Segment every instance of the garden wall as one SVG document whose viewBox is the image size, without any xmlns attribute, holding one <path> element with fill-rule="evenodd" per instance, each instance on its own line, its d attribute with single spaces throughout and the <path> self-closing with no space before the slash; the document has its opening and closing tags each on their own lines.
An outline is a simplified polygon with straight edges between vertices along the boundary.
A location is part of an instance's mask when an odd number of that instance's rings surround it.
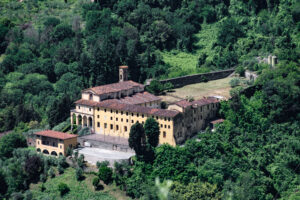
<svg viewBox="0 0 300 200">
<path fill-rule="evenodd" d="M 174 86 L 174 88 L 177 88 L 185 86 L 185 85 L 194 84 L 196 83 L 208 81 L 215 80 L 227 77 L 235 71 L 236 70 L 232 68 L 232 69 L 217 71 L 206 73 L 197 74 L 184 76 L 176 78 L 167 79 L 163 80 L 160 80 L 160 83 L 164 84 L 168 82 L 172 83 Z"/>
</svg>

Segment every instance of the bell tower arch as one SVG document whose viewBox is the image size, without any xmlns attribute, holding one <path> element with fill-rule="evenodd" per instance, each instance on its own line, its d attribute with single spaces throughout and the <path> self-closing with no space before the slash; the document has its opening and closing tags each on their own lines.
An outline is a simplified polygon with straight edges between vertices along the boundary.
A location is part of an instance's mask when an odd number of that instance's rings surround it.
<svg viewBox="0 0 300 200">
<path fill-rule="evenodd" d="M 119 82 L 127 81 L 128 79 L 128 66 L 120 66 L 119 69 Z"/>
</svg>

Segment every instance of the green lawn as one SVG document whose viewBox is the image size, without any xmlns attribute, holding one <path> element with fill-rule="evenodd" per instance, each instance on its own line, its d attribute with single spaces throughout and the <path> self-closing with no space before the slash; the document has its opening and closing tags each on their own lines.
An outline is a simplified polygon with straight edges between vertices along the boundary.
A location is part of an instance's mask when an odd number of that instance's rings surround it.
<svg viewBox="0 0 300 200">
<path fill-rule="evenodd" d="M 202 29 L 199 33 L 195 34 L 196 39 L 197 37 L 196 50 L 193 52 L 185 52 L 176 50 L 166 51 L 161 52 L 162 57 L 164 62 L 170 66 L 168 77 L 170 78 L 178 76 L 191 74 L 198 73 L 203 73 L 211 70 L 207 68 L 202 68 L 198 69 L 196 68 L 198 59 L 200 53 L 205 53 L 208 55 L 207 60 L 210 61 L 212 60 L 215 53 L 212 48 L 213 44 L 216 40 L 217 28 L 217 23 L 214 24 L 203 24 Z M 180 72 L 178 71 L 183 70 Z"/>
<path fill-rule="evenodd" d="M 47 197 L 47 199 L 55 200 L 59 199 L 82 200 L 107 200 L 124 199 L 128 199 L 122 192 L 112 186 L 105 186 L 104 191 L 95 191 L 92 185 L 92 179 L 96 176 L 92 174 L 85 174 L 86 179 L 80 182 L 76 180 L 75 175 L 75 169 L 71 168 L 67 168 L 63 174 L 59 175 L 52 179 L 48 178 L 47 182 L 44 184 L 46 188 L 45 192 L 41 192 L 40 187 L 42 183 L 34 184 L 31 185 L 30 189 L 33 194 L 33 199 L 43 199 Z M 59 192 L 57 188 L 59 183 L 63 182 L 68 185 L 70 189 L 69 193 L 62 197 L 61 197 Z"/>
<path fill-rule="evenodd" d="M 194 97 L 195 100 L 203 98 L 205 96 L 222 96 L 226 98 L 227 98 L 231 97 L 229 93 L 232 88 L 231 88 L 229 83 L 232 78 L 233 80 L 233 77 L 229 77 L 225 78 L 211 81 L 188 85 L 181 88 L 174 89 L 174 91 L 170 92 L 169 92 L 165 95 L 160 96 L 163 100 L 169 103 L 177 101 L 181 99 L 185 99 L 187 97 Z"/>
</svg>

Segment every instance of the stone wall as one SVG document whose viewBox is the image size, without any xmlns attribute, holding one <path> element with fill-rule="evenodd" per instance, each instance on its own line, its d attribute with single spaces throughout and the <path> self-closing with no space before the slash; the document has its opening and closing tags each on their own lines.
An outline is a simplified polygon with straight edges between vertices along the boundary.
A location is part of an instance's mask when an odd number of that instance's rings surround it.
<svg viewBox="0 0 300 200">
<path fill-rule="evenodd" d="M 177 88 L 182 87 L 186 85 L 193 84 L 206 81 L 215 80 L 227 77 L 235 71 L 235 69 L 229 69 L 225 70 L 217 71 L 206 73 L 197 74 L 184 76 L 176 78 L 167 79 L 159 81 L 163 84 L 164 84 L 168 82 L 172 83 L 174 86 L 174 88 Z"/>
</svg>

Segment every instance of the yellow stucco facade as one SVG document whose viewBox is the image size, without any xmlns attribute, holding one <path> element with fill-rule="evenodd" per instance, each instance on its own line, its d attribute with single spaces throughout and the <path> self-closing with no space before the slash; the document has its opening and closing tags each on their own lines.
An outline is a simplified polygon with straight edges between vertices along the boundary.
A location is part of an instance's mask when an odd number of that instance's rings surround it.
<svg viewBox="0 0 300 200">
<path fill-rule="evenodd" d="M 68 148 L 75 148 L 77 145 L 77 136 L 73 136 L 69 138 L 61 138 L 63 137 L 56 138 L 56 135 L 51 136 L 53 135 L 50 134 L 46 135 L 42 135 L 46 132 L 50 133 L 53 131 L 43 131 L 41 132 L 36 133 L 35 140 L 36 150 L 45 154 L 54 155 L 54 156 L 63 155 L 65 156 Z M 64 134 L 68 134 L 66 133 L 61 133 Z"/>
</svg>

